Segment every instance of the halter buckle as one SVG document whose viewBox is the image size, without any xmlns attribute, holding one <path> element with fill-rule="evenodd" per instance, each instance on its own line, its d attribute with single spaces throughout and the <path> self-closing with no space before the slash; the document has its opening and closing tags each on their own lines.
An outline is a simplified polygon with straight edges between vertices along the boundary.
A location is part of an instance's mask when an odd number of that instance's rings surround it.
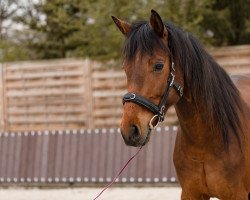
<svg viewBox="0 0 250 200">
<path fill-rule="evenodd" d="M 171 72 L 171 79 L 170 86 L 171 88 L 173 84 L 175 79 L 175 75 Z"/>
<path fill-rule="evenodd" d="M 175 70 L 174 65 L 175 65 L 173 61 L 172 60 L 171 67 L 174 72 Z"/>
<path fill-rule="evenodd" d="M 183 88 L 180 86 L 179 85 L 178 89 L 180 97 L 184 96 L 183 95 Z"/>
</svg>

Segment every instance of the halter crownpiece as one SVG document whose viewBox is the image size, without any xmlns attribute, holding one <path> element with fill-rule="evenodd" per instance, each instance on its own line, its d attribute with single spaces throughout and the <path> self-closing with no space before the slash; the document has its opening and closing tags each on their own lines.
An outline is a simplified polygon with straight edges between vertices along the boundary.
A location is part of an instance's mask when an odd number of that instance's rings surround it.
<svg viewBox="0 0 250 200">
<path fill-rule="evenodd" d="M 171 54 L 170 58 L 171 60 L 171 65 L 170 74 L 168 78 L 166 89 L 164 94 L 161 100 L 159 105 L 157 105 L 152 102 L 144 97 L 139 95 L 132 92 L 130 92 L 126 93 L 123 97 L 123 105 L 127 102 L 132 102 L 142 106 L 146 108 L 151 111 L 154 115 L 151 119 L 149 124 L 149 128 L 151 129 L 155 129 L 158 125 L 160 122 L 164 121 L 165 110 L 165 106 L 167 102 L 167 99 L 169 95 L 170 89 L 172 87 L 176 90 L 180 97 L 184 96 L 183 95 L 183 87 L 175 81 L 175 77 L 174 73 L 175 71 L 173 59 Z"/>
</svg>

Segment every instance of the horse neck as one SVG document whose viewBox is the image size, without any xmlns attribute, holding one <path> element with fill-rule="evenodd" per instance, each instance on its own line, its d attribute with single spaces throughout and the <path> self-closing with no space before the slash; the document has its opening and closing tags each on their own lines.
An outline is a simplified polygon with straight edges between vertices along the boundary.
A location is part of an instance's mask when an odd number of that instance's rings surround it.
<svg viewBox="0 0 250 200">
<path fill-rule="evenodd" d="M 185 97 L 183 97 L 175 106 L 176 111 L 179 121 L 181 128 L 181 137 L 188 143 L 192 144 L 192 146 L 196 146 L 198 148 L 202 148 L 203 150 L 206 145 L 207 147 L 208 141 L 211 148 L 219 148 L 223 147 L 223 141 L 222 137 L 219 132 L 220 131 L 211 133 L 211 125 L 213 125 L 206 122 L 207 123 L 204 123 L 204 119 L 206 119 L 206 113 L 204 112 L 200 112 L 197 107 L 197 106 L 194 102 L 189 99 Z"/>
</svg>

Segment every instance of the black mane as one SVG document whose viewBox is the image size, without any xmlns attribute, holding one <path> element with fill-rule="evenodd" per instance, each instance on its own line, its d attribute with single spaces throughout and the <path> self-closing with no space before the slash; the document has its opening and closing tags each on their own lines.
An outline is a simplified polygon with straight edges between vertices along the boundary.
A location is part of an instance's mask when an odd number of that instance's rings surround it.
<svg viewBox="0 0 250 200">
<path fill-rule="evenodd" d="M 164 24 L 168 31 L 168 46 L 166 46 L 154 32 L 153 30 L 147 22 L 139 22 L 132 25 L 132 30 L 126 39 L 124 49 L 124 58 L 128 60 L 133 60 L 138 52 L 142 55 L 145 53 L 151 55 L 153 54 L 156 48 L 162 48 L 167 52 L 170 50 L 173 55 L 176 66 L 180 67 L 184 74 L 185 84 L 191 92 L 192 98 L 200 112 L 204 113 L 204 121 L 210 126 L 212 131 L 216 129 L 221 132 L 225 146 L 228 146 L 229 142 L 228 132 L 232 132 L 237 138 L 240 143 L 241 123 L 239 113 L 243 111 L 242 102 L 238 91 L 228 75 L 214 60 L 204 49 L 200 43 L 195 37 L 188 33 L 183 31 L 172 24 L 167 22 Z"/>
<path fill-rule="evenodd" d="M 133 60 L 133 59 L 138 51 L 142 56 L 144 53 L 152 55 L 153 54 L 156 47 L 159 48 L 159 47 L 168 52 L 168 48 L 157 35 L 150 26 L 147 22 L 143 21 L 142 22 L 138 22 L 133 24 L 132 26 L 132 30 L 129 34 L 125 42 L 124 51 L 123 51 L 125 59 L 129 60 Z"/>
</svg>

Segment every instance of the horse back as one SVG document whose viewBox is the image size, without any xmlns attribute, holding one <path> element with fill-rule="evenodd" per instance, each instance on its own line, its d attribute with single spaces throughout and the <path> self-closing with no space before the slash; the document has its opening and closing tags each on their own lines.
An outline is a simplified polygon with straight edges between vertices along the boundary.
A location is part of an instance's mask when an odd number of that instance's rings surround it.
<svg viewBox="0 0 250 200">
<path fill-rule="evenodd" d="M 234 83 L 240 92 L 242 98 L 247 105 L 250 110 L 250 74 L 247 75 L 235 75 L 231 76 L 231 78 Z"/>
</svg>

